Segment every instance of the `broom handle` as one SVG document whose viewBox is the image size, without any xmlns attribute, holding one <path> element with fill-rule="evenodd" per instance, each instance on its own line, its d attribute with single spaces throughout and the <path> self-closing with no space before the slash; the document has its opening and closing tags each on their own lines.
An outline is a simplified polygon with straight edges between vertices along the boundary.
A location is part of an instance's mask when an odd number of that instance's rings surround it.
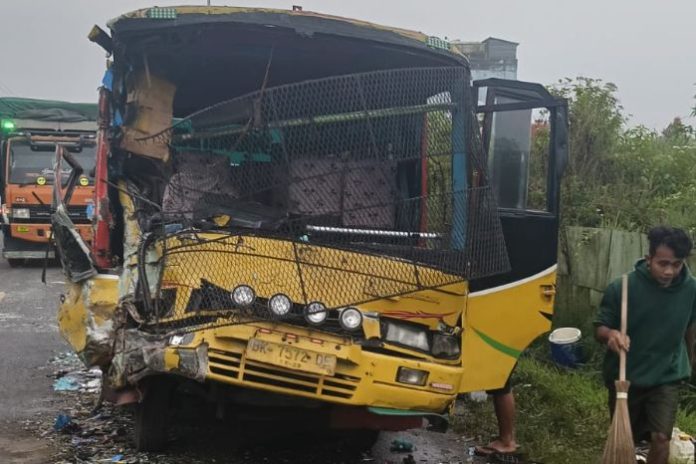
<svg viewBox="0 0 696 464">
<path fill-rule="evenodd" d="M 628 291 L 628 278 L 625 273 L 622 277 L 622 286 L 621 309 L 621 333 L 625 338 L 627 331 L 627 323 Z M 626 352 L 621 349 L 619 354 L 620 362 L 619 381 L 626 381 Z"/>
</svg>

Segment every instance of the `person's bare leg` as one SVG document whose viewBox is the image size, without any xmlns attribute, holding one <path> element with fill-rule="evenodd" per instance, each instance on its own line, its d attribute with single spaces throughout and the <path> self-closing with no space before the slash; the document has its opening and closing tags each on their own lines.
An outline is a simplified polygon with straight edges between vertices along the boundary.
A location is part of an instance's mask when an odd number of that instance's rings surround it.
<svg viewBox="0 0 696 464">
<path fill-rule="evenodd" d="M 651 433 L 651 444 L 647 459 L 647 464 L 668 464 L 669 448 L 670 439 L 665 434 L 659 433 Z"/>
<path fill-rule="evenodd" d="M 517 450 L 517 444 L 515 438 L 515 400 L 512 391 L 493 395 L 494 409 L 498 423 L 499 433 L 499 437 L 487 446 L 500 452 L 513 452 Z"/>
</svg>

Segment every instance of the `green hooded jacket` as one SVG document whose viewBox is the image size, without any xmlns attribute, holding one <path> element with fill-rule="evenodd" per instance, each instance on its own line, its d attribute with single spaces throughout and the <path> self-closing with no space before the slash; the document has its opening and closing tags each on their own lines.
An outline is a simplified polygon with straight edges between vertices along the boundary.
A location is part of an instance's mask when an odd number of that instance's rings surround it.
<svg viewBox="0 0 696 464">
<path fill-rule="evenodd" d="M 665 289 L 650 274 L 646 262 L 643 258 L 637 262 L 634 270 L 628 274 L 628 317 L 627 333 L 631 341 L 630 349 L 627 355 L 627 379 L 634 385 L 640 387 L 650 387 L 679 381 L 690 377 L 691 371 L 685 340 L 686 331 L 696 320 L 696 282 L 685 265 L 677 278 Z M 595 326 L 604 326 L 620 331 L 621 283 L 620 277 L 607 287 L 594 322 Z M 619 356 L 608 349 L 604 358 L 603 375 L 606 384 L 611 385 L 618 378 Z"/>
</svg>

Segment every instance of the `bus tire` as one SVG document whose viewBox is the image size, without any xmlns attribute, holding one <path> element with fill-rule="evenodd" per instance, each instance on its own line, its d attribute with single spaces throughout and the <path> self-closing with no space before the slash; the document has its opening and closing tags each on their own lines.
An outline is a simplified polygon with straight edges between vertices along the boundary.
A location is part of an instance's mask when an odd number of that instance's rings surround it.
<svg viewBox="0 0 696 464">
<path fill-rule="evenodd" d="M 15 258 L 8 258 L 7 261 L 10 267 L 13 268 L 17 268 L 23 265 L 24 264 L 24 260 L 23 259 Z"/>
<path fill-rule="evenodd" d="M 371 449 L 378 442 L 380 435 L 380 430 L 364 429 L 349 430 L 346 435 L 353 448 L 366 451 Z"/>
<path fill-rule="evenodd" d="M 172 390 L 172 384 L 165 378 L 150 378 L 147 383 L 143 400 L 136 405 L 135 414 L 134 440 L 136 448 L 140 451 L 160 451 L 166 446 Z"/>
</svg>

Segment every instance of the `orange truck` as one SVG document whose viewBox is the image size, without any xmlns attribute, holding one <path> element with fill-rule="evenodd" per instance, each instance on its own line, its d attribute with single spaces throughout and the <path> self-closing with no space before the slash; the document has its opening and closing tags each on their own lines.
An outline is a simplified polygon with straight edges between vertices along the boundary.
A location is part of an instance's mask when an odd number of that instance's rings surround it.
<svg viewBox="0 0 696 464">
<path fill-rule="evenodd" d="M 66 165 L 57 176 L 54 169 L 56 148 L 62 146 L 71 153 L 83 169 L 67 209 L 81 237 L 87 242 L 91 241 L 91 216 L 94 187 L 93 171 L 95 162 L 96 142 L 95 138 L 97 109 L 96 105 L 21 98 L 0 98 L 0 225 L 3 234 L 2 255 L 13 268 L 33 259 L 55 258 L 55 250 L 51 243 L 51 225 L 53 185 L 57 178 L 66 183 L 72 169 Z"/>
</svg>

